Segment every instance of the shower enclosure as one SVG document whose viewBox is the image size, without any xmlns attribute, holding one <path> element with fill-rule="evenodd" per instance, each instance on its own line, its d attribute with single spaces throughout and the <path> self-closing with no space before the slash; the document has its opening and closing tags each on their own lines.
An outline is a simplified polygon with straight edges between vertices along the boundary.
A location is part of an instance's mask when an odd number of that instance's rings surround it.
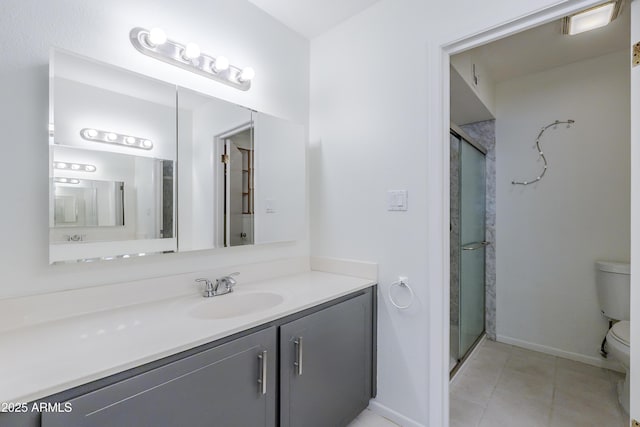
<svg viewBox="0 0 640 427">
<path fill-rule="evenodd" d="M 464 358 L 483 334 L 485 329 L 485 249 L 488 244 L 485 237 L 486 211 L 486 152 L 481 145 L 475 143 L 458 128 L 452 126 L 450 138 L 451 147 L 450 176 L 451 197 L 450 256 L 451 261 L 450 294 L 451 305 L 450 310 L 450 372 Z"/>
</svg>

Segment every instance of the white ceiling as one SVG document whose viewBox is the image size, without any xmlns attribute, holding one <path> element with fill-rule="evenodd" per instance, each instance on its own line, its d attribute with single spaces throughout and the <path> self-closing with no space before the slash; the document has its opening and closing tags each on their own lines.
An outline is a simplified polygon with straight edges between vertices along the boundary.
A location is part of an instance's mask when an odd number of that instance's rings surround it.
<svg viewBox="0 0 640 427">
<path fill-rule="evenodd" d="M 517 34 L 480 47 L 475 49 L 477 57 L 483 57 L 483 62 L 496 83 L 504 81 L 517 77 L 553 68 L 579 61 L 626 49 L 630 44 L 630 30 L 629 7 L 627 3 L 623 8 L 620 16 L 610 24 L 604 27 L 577 35 L 570 36 L 561 34 L 561 21 L 555 21 Z"/>
<path fill-rule="evenodd" d="M 345 20 L 357 14 L 380 0 L 248 0 L 252 3 L 298 33 L 309 39 L 314 38 Z"/>
</svg>

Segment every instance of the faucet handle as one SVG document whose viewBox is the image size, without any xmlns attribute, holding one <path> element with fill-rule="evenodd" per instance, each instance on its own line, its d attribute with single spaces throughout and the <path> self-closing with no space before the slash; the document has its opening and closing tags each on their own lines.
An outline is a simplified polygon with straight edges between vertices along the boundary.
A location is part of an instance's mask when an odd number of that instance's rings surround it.
<svg viewBox="0 0 640 427">
<path fill-rule="evenodd" d="M 220 284 L 224 284 L 225 288 L 225 293 L 229 293 L 233 291 L 233 286 L 238 282 L 232 277 L 240 274 L 239 272 L 235 272 L 230 274 L 226 275 L 221 278 L 216 280 L 217 285 Z"/>
<path fill-rule="evenodd" d="M 198 282 L 204 282 L 205 286 L 204 293 L 203 291 L 203 296 L 208 297 L 210 297 L 214 295 L 215 290 L 212 282 L 209 280 L 205 278 L 199 278 L 194 281 Z"/>
<path fill-rule="evenodd" d="M 232 277 L 240 275 L 240 272 L 234 272 L 226 276 L 225 277 L 228 283 L 232 286 L 236 284 L 238 282 Z"/>
</svg>

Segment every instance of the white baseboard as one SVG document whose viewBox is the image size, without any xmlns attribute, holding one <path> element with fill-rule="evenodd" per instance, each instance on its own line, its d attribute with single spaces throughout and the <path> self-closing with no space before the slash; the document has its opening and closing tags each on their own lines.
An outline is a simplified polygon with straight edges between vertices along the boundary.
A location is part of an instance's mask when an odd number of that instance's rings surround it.
<svg viewBox="0 0 640 427">
<path fill-rule="evenodd" d="M 527 349 L 580 362 L 594 366 L 608 369 L 624 373 L 624 370 L 620 364 L 616 361 L 607 360 L 599 357 L 594 357 L 567 351 L 556 348 L 529 342 L 501 335 L 497 335 L 497 341 L 500 342 Z"/>
<path fill-rule="evenodd" d="M 401 427 L 425 427 L 425 425 L 419 423 L 414 420 L 407 417 L 385 406 L 374 400 L 371 400 L 369 404 L 369 409 L 373 412 L 382 417 L 386 418 Z"/>
</svg>

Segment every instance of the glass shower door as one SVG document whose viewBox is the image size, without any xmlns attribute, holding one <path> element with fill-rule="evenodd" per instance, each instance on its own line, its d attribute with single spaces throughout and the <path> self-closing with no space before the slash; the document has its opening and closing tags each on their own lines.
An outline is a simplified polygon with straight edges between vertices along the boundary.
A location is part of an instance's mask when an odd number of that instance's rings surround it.
<svg viewBox="0 0 640 427">
<path fill-rule="evenodd" d="M 485 239 L 485 213 L 486 209 L 485 200 L 486 187 L 485 170 L 485 154 L 464 139 L 460 139 L 459 198 L 459 230 L 460 253 L 459 272 L 459 340 L 458 355 L 460 359 L 465 355 L 484 331 L 485 327 L 485 248 L 488 243 Z"/>
</svg>

